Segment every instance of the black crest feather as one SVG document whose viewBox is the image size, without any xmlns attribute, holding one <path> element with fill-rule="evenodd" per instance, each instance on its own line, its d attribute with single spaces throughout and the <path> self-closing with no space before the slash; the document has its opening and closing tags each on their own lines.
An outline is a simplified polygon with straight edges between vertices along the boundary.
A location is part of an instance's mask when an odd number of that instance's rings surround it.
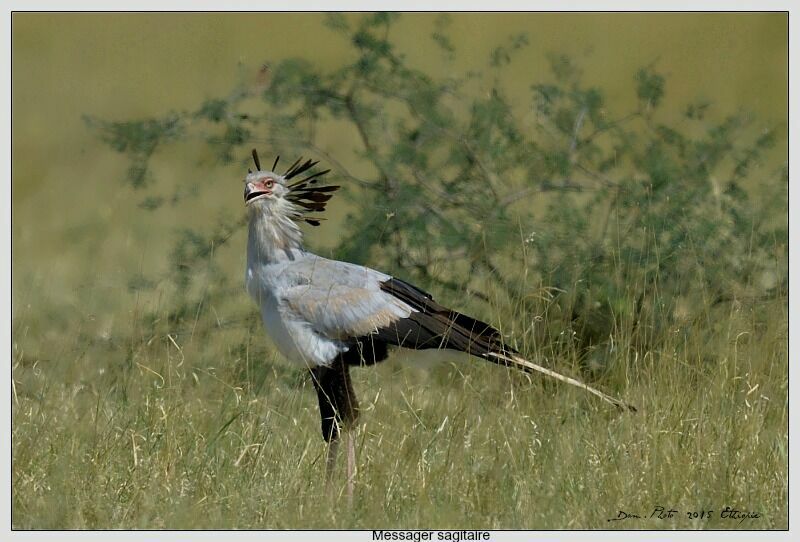
<svg viewBox="0 0 800 542">
<path fill-rule="evenodd" d="M 284 175 L 284 179 L 288 180 L 292 179 L 292 178 L 305 172 L 319 163 L 318 161 L 313 161 L 310 159 L 303 163 L 302 163 L 302 156 L 288 169 Z"/>
<path fill-rule="evenodd" d="M 306 177 L 287 185 L 289 191 L 285 198 L 294 204 L 303 214 L 298 219 L 314 226 L 319 226 L 321 221 L 326 219 L 316 216 L 305 216 L 308 212 L 320 213 L 324 211 L 327 203 L 333 196 L 333 192 L 339 189 L 340 185 L 331 185 L 317 186 L 318 182 L 324 182 L 323 177 L 332 170 L 328 169 L 316 172 L 310 171 L 320 162 L 309 159 L 304 162 L 302 156 L 289 167 L 283 176 L 286 181 L 308 172 Z M 260 171 L 260 166 L 255 149 L 253 155 L 257 167 Z M 273 166 L 273 172 L 277 166 L 279 157 L 277 157 Z"/>
<path fill-rule="evenodd" d="M 311 174 L 287 187 L 291 190 L 286 198 L 304 211 L 320 213 L 324 211 L 327 203 L 333 196 L 333 192 L 339 189 L 339 185 L 316 186 L 316 184 L 330 169 L 318 172 L 308 172 L 319 163 L 310 159 L 304 162 L 301 157 L 284 173 L 284 178 L 288 180 L 307 172 Z M 313 226 L 319 226 L 322 218 L 305 216 L 301 219 Z"/>
</svg>

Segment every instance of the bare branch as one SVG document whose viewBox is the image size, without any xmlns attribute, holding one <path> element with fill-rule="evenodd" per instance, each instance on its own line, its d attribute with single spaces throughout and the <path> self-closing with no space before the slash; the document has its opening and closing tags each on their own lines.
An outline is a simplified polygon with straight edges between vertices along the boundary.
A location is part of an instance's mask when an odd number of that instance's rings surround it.
<svg viewBox="0 0 800 542">
<path fill-rule="evenodd" d="M 574 153 L 576 149 L 579 133 L 582 127 L 587 111 L 587 107 L 585 106 L 581 108 L 581 109 L 576 119 L 574 127 L 573 134 L 570 144 L 569 149 L 569 154 L 574 162 Z"/>
</svg>

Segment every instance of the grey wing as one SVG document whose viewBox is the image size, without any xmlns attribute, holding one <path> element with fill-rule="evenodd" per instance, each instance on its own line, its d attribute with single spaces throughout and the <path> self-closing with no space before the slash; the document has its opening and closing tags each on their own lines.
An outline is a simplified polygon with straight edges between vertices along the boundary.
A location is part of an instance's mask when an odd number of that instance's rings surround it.
<svg viewBox="0 0 800 542">
<path fill-rule="evenodd" d="M 364 336 L 388 327 L 414 312 L 410 306 L 381 288 L 381 283 L 390 280 L 389 276 L 365 267 L 319 258 L 301 263 L 289 270 L 290 284 L 279 293 L 280 309 L 286 318 L 305 323 L 320 335 L 333 340 L 345 340 Z"/>
</svg>

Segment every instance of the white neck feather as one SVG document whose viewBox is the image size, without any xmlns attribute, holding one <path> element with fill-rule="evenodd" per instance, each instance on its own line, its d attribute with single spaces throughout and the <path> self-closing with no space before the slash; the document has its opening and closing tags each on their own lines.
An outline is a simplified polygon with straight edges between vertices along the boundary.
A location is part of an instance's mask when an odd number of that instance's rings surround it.
<svg viewBox="0 0 800 542">
<path fill-rule="evenodd" d="M 302 249 L 302 231 L 292 218 L 299 213 L 292 203 L 282 199 L 278 199 L 268 204 L 260 204 L 250 210 L 250 216 L 248 238 L 248 261 L 263 263 L 274 262 L 288 255 L 290 258 L 293 249 Z"/>
</svg>

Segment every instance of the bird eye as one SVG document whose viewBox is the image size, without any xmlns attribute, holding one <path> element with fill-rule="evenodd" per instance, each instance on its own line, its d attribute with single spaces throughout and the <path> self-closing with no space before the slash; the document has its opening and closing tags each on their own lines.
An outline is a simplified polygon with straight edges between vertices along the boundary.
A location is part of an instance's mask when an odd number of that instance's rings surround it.
<svg viewBox="0 0 800 542">
<path fill-rule="evenodd" d="M 265 186 L 268 188 L 272 188 L 274 184 L 274 180 L 270 179 L 267 179 L 265 182 Z"/>
</svg>

